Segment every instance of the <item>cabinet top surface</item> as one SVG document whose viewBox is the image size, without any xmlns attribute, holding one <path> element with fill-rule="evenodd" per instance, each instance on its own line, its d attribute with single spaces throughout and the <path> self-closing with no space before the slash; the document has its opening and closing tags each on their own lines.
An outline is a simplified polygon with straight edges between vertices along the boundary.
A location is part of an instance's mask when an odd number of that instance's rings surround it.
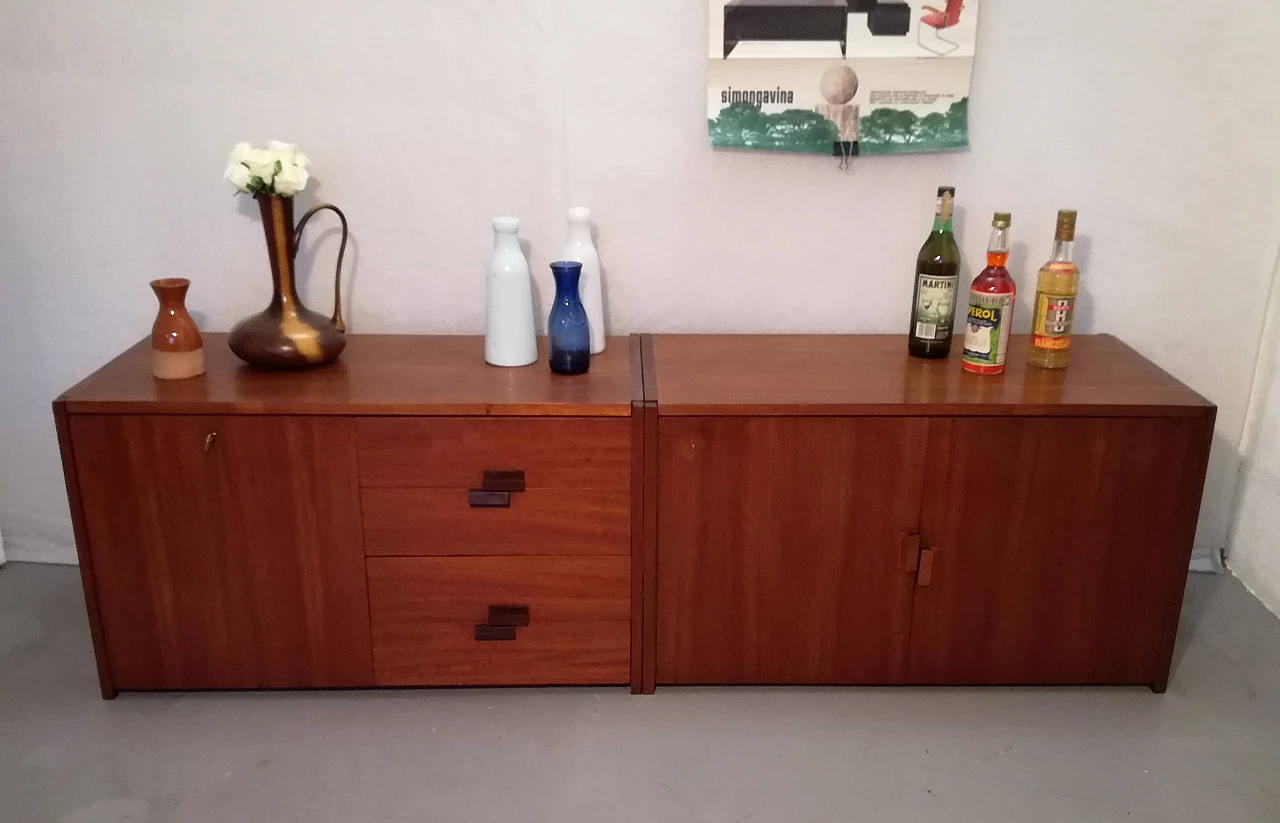
<svg viewBox="0 0 1280 823">
<path fill-rule="evenodd" d="M 194 413 L 378 415 L 504 415 L 629 416 L 633 397 L 640 399 L 638 361 L 633 375 L 631 343 L 626 337 L 610 338 L 605 352 L 592 358 L 590 370 L 585 375 L 563 376 L 549 372 L 545 337 L 539 339 L 539 362 L 523 368 L 500 368 L 485 364 L 483 337 L 473 336 L 352 335 L 339 362 L 310 370 L 286 372 L 262 371 L 241 363 L 227 347 L 227 334 L 203 334 L 208 374 L 187 380 L 163 381 L 151 376 L 149 340 L 141 341 L 63 395 L 69 413 Z"/>
<path fill-rule="evenodd" d="M 960 338 L 948 359 L 924 360 L 908 356 L 904 335 L 653 335 L 652 344 L 659 415 L 824 415 L 847 414 L 892 415 L 929 414 L 988 415 L 1196 416 L 1213 414 L 1214 405 L 1112 336 L 1078 336 L 1073 340 L 1070 364 L 1065 370 L 1044 370 L 1026 364 L 1029 337 L 1013 337 L 1005 374 L 995 376 L 972 375 L 961 370 Z"/>
</svg>

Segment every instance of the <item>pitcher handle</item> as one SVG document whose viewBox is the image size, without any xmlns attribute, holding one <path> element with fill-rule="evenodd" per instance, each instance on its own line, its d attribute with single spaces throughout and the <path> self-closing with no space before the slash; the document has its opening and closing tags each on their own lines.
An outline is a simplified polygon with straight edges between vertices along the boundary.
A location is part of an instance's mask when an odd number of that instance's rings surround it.
<svg viewBox="0 0 1280 823">
<path fill-rule="evenodd" d="M 331 321 L 339 333 L 345 333 L 345 323 L 342 316 L 341 295 L 341 282 L 342 266 L 349 235 L 347 219 L 339 208 L 331 204 L 321 203 L 308 210 L 303 216 L 299 222 L 294 233 L 293 240 L 292 257 L 296 258 L 297 253 L 303 231 L 309 220 L 317 213 L 324 210 L 331 210 L 337 215 L 341 223 L 342 231 L 342 237 L 337 258 L 335 277 L 335 288 L 334 311 Z"/>
</svg>

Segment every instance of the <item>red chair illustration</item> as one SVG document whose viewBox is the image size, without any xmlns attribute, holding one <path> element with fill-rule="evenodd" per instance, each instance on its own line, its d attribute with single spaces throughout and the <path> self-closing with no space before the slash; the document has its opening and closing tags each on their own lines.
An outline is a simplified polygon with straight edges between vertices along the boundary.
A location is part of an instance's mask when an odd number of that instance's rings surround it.
<svg viewBox="0 0 1280 823">
<path fill-rule="evenodd" d="M 964 0 L 947 0 L 944 11 L 930 6 L 923 6 L 924 14 L 921 19 L 917 31 L 918 44 L 924 49 L 929 51 L 938 56 L 946 56 L 959 48 L 959 44 L 942 36 L 940 31 L 953 27 L 958 24 L 963 6 Z M 921 38 L 922 31 L 925 26 L 934 27 L 936 34 L 936 40 L 948 46 L 940 50 L 924 43 Z"/>
</svg>

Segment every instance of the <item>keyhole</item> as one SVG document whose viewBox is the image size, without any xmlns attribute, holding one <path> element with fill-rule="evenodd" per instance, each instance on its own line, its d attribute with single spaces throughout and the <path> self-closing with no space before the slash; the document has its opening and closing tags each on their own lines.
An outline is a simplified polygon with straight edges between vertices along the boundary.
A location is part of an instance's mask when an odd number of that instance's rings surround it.
<svg viewBox="0 0 1280 823">
<path fill-rule="evenodd" d="M 706 438 L 700 434 L 696 434 L 684 442 L 681 447 L 681 457 L 687 460 L 695 459 L 706 446 Z"/>
</svg>

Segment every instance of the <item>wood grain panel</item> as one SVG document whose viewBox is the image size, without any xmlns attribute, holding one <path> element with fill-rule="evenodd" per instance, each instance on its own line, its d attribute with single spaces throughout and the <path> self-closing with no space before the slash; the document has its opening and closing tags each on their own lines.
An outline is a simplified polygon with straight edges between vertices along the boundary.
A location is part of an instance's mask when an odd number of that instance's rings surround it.
<svg viewBox="0 0 1280 823">
<path fill-rule="evenodd" d="M 467 489 L 414 489 L 366 488 L 361 491 L 363 512 L 365 553 L 371 556 L 530 555 L 626 555 L 630 553 L 630 491 L 623 489 L 533 489 L 510 495 L 510 508 L 469 508 Z"/>
<path fill-rule="evenodd" d="M 63 395 L 70 413 L 121 413 L 309 415 L 393 415 L 606 416 L 626 418 L 630 413 L 631 365 L 625 337 L 610 338 L 606 352 L 593 356 L 589 373 L 573 376 L 554 375 L 547 367 L 546 339 L 539 339 L 539 363 L 525 368 L 502 368 L 485 365 L 483 337 L 473 336 L 348 335 L 348 344 L 339 362 L 328 366 L 285 374 L 246 367 L 228 350 L 226 334 L 204 333 L 207 375 L 189 380 L 159 381 L 151 377 L 149 342 L 146 338 Z"/>
<path fill-rule="evenodd" d="M 633 510 L 633 518 L 639 519 L 640 548 L 640 563 L 643 575 L 640 606 L 643 616 L 642 639 L 643 649 L 642 694 L 654 694 L 656 689 L 657 643 L 657 573 L 659 442 L 657 375 L 653 357 L 652 337 L 646 334 L 641 339 L 642 373 L 645 401 L 643 415 L 643 488 L 641 492 L 642 504 L 638 510 Z"/>
<path fill-rule="evenodd" d="M 630 560 L 626 557 L 540 558 L 470 557 L 466 558 L 370 558 L 368 564 L 376 678 L 378 685 L 444 685 L 625 684 L 630 673 Z M 521 605 L 529 607 L 530 625 L 517 630 L 516 641 L 476 642 L 473 627 L 486 621 L 489 605 Z"/>
<path fill-rule="evenodd" d="M 930 464 L 922 520 L 922 541 L 934 554 L 933 580 L 916 592 L 908 680 L 919 683 L 982 684 L 1158 683 L 1168 670 L 1160 655 L 1173 593 L 1182 591 L 1192 546 L 1195 519 L 1186 513 L 1197 506 L 1209 433 L 1201 420 L 1173 419 L 940 419 L 930 423 Z"/>
<path fill-rule="evenodd" d="M 464 557 L 460 558 L 371 558 L 367 560 L 371 601 L 375 624 L 399 623 L 426 620 L 484 623 L 489 605 L 501 604 L 530 606 L 531 619 L 539 623 L 578 622 L 629 622 L 629 559 L 620 557 Z"/>
<path fill-rule="evenodd" d="M 361 483 L 364 487 L 479 488 L 484 470 L 523 469 L 528 489 L 630 489 L 630 425 L 628 420 L 579 418 L 547 419 L 426 418 L 420 419 L 389 419 L 367 418 L 356 421 Z"/>
<path fill-rule="evenodd" d="M 113 682 L 120 689 L 249 688 L 369 685 L 372 667 L 353 443 L 349 421 L 335 419 L 181 416 L 71 416 L 70 427 L 81 488 L 86 500 L 85 517 Z M 206 451 L 207 435 L 217 435 Z"/>
<path fill-rule="evenodd" d="M 1170 527 L 1174 545 L 1190 546 L 1193 552 L 1216 422 L 1216 408 L 1198 420 L 1188 435 L 1193 448 L 1185 457 L 1186 472 L 1182 475 L 1181 499 L 1177 506 L 1178 518 Z M 1155 693 L 1164 693 L 1168 686 L 1188 575 L 1175 576 L 1175 584 L 1166 592 L 1161 647 L 1157 655 L 1154 677 L 1149 685 Z"/>
<path fill-rule="evenodd" d="M 917 527 L 928 421 L 918 419 L 728 418 L 662 418 L 659 425 L 656 674 L 658 683 L 895 683 L 903 679 L 914 583 L 901 551 L 901 535 Z"/>
<path fill-rule="evenodd" d="M 633 695 L 644 692 L 644 562 L 645 558 L 643 520 L 645 476 L 645 408 L 643 370 L 644 358 L 642 337 L 634 333 L 629 339 L 632 363 L 631 465 L 630 527 L 631 531 L 630 548 L 632 560 L 631 575 L 631 592 L 630 685 Z"/>
<path fill-rule="evenodd" d="M 519 629 L 517 639 L 509 642 L 476 642 L 472 624 L 420 623 L 376 626 L 374 639 L 376 683 L 380 686 L 455 686 L 626 685 L 629 674 L 629 622 L 541 624 Z"/>
<path fill-rule="evenodd" d="M 78 471 L 75 458 L 68 417 L 63 400 L 57 400 L 53 405 L 56 430 L 75 541 L 80 574 L 94 651 L 101 696 L 105 699 L 114 699 L 118 693 L 112 679 L 99 603 L 92 553 L 90 549 Z"/>
<path fill-rule="evenodd" d="M 1006 374 L 996 379 L 962 371 L 954 358 L 932 361 L 907 356 L 904 335 L 657 335 L 652 337 L 662 415 L 830 415 L 1125 416 L 1201 416 L 1212 404 L 1112 336 L 1075 336 L 1069 369 L 1043 370 L 1026 364 L 1028 338 L 1019 336 L 1012 338 Z"/>
</svg>

